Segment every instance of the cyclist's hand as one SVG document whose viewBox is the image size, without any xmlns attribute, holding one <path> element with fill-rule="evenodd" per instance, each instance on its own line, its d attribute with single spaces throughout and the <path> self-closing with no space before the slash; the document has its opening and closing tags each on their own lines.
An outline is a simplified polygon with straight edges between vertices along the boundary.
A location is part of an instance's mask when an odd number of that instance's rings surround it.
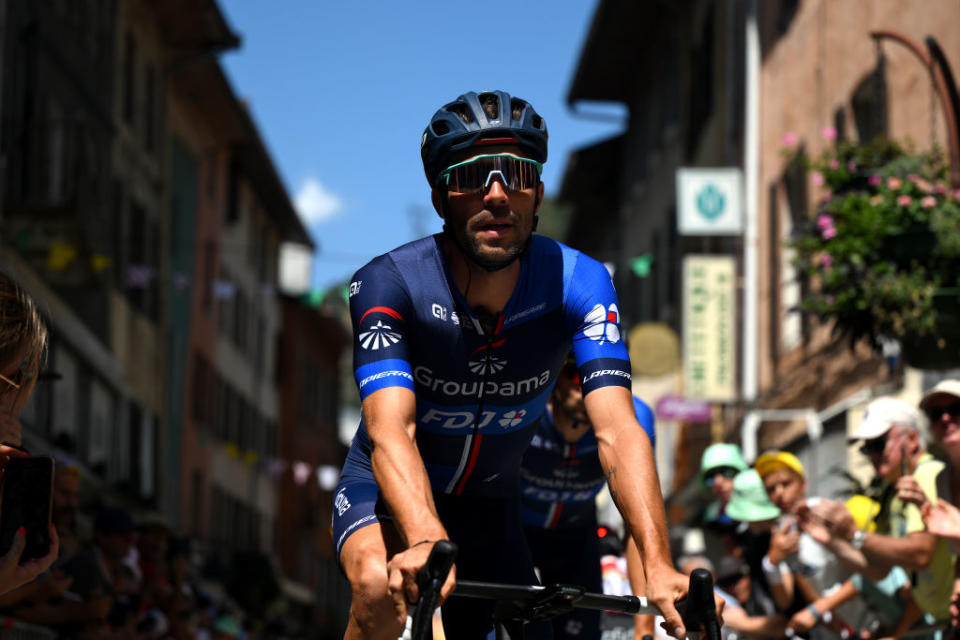
<svg viewBox="0 0 960 640">
<path fill-rule="evenodd" d="M 394 603 L 395 611 L 401 624 L 406 621 L 408 604 L 416 604 L 420 596 L 417 584 L 417 574 L 424 567 L 432 549 L 433 544 L 419 544 L 395 555 L 388 563 L 388 591 Z M 442 587 L 438 607 L 454 589 L 456 569 L 455 564 L 451 569 Z"/>
</svg>

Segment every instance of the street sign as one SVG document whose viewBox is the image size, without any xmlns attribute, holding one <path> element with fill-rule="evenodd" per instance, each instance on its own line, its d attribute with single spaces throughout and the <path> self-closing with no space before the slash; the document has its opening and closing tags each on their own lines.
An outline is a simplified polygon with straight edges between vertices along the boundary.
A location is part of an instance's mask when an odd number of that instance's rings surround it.
<svg viewBox="0 0 960 640">
<path fill-rule="evenodd" d="M 738 168 L 679 168 L 676 174 L 678 225 L 678 233 L 682 235 L 739 235 L 742 231 L 742 171 Z"/>
<path fill-rule="evenodd" d="M 683 287 L 683 336 L 684 397 L 723 402 L 736 401 L 735 352 L 736 269 L 734 256 L 713 256 L 689 255 L 684 258 Z"/>
<path fill-rule="evenodd" d="M 663 396 L 656 403 L 656 417 L 661 420 L 673 420 L 689 422 L 708 423 L 712 421 L 711 404 L 706 401 L 673 396 Z"/>
</svg>

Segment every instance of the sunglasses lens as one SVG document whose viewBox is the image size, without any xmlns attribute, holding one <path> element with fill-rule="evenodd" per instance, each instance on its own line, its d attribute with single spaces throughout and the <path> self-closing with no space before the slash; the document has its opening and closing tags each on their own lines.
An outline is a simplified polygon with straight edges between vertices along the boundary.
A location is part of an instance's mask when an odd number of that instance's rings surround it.
<svg viewBox="0 0 960 640">
<path fill-rule="evenodd" d="M 507 155 L 496 155 L 492 156 L 480 156 L 471 161 L 448 168 L 441 173 L 441 179 L 445 181 L 448 191 L 458 193 L 482 193 L 488 188 L 493 180 L 499 180 L 505 188 L 514 191 L 536 187 L 539 183 L 540 165 L 536 162 Z"/>
<path fill-rule="evenodd" d="M 926 415 L 931 423 L 935 423 L 939 422 L 944 414 L 948 415 L 952 418 L 960 417 L 960 403 L 955 403 L 947 406 L 931 408 L 926 410 Z"/>
</svg>

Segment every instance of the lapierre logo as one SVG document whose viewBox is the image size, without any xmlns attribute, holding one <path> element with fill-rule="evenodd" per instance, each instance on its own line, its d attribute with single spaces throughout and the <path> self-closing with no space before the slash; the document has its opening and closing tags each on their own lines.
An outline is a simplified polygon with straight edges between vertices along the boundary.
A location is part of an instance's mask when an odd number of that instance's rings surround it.
<svg viewBox="0 0 960 640">
<path fill-rule="evenodd" d="M 349 288 L 349 297 L 351 298 L 359 292 L 363 281 L 355 281 L 350 283 Z"/>
<path fill-rule="evenodd" d="M 611 375 L 624 378 L 627 380 L 633 379 L 631 373 L 621 370 L 601 369 L 603 370 L 598 370 L 591 373 L 583 379 L 582 383 L 583 385 L 596 378 L 604 376 Z"/>
<path fill-rule="evenodd" d="M 477 418 L 476 413 L 471 411 L 446 411 L 430 408 L 419 421 L 424 425 L 431 424 L 436 425 L 444 429 L 460 429 L 473 426 Z M 501 414 L 495 411 L 484 411 L 480 417 L 477 425 L 479 430 L 495 422 L 504 429 L 521 425 L 527 413 L 526 409 L 519 410 L 511 410 Z"/>
<path fill-rule="evenodd" d="M 377 350 L 381 348 L 387 348 L 399 342 L 402 338 L 401 334 L 393 330 L 390 325 L 384 325 L 382 321 L 378 320 L 377 324 L 362 332 L 358 336 L 362 349 Z"/>
<path fill-rule="evenodd" d="M 348 510 L 351 506 L 342 489 L 335 498 L 335 506 L 337 509 L 339 516 L 343 516 L 346 510 Z"/>
<path fill-rule="evenodd" d="M 606 309 L 602 304 L 598 304 L 585 316 L 584 321 L 587 325 L 584 332 L 589 338 L 602 344 L 606 342 L 617 343 L 620 339 L 619 319 L 620 321 L 619 310 L 615 304 L 611 304 Z"/>
<path fill-rule="evenodd" d="M 412 381 L 413 377 L 410 373 L 400 370 L 391 370 L 377 373 L 367 377 L 360 381 L 358 387 L 361 389 L 367 384 L 384 378 L 397 376 L 406 378 Z"/>
<path fill-rule="evenodd" d="M 550 380 L 550 373 L 548 369 L 539 374 L 522 380 L 501 382 L 493 381 L 463 381 L 447 380 L 434 376 L 433 371 L 426 366 L 418 366 L 414 371 L 414 377 L 416 382 L 430 390 L 437 391 L 448 396 L 478 396 L 482 390 L 485 396 L 513 397 L 534 392 L 548 384 Z"/>
</svg>

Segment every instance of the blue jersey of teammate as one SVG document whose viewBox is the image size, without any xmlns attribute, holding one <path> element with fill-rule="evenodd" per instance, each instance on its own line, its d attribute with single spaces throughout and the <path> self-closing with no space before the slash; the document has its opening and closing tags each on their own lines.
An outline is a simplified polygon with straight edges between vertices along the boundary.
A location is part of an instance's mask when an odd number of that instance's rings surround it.
<svg viewBox="0 0 960 640">
<path fill-rule="evenodd" d="M 610 384 L 630 388 L 630 365 L 620 332 L 618 305 L 610 277 L 603 264 L 543 236 L 533 236 L 513 292 L 504 310 L 486 326 L 467 305 L 449 273 L 439 234 L 409 243 L 371 261 L 352 279 L 350 305 L 354 331 L 354 373 L 362 400 L 383 387 L 405 387 L 416 393 L 416 443 L 435 493 L 503 497 L 518 495 L 520 463 L 559 372 L 572 347 L 585 393 Z M 351 531 L 375 520 L 372 509 L 350 509 L 358 499 L 370 500 L 373 479 L 368 433 L 362 419 L 346 460 L 337 494 L 334 524 L 337 551 Z M 356 491 L 361 483 L 367 491 Z"/>
<path fill-rule="evenodd" d="M 545 411 L 523 459 L 521 471 L 523 519 L 526 526 L 549 528 L 592 527 L 595 523 L 595 498 L 605 484 L 605 475 L 599 460 L 597 438 L 590 427 L 576 443 L 567 442 L 555 426 L 551 412 Z M 654 414 L 640 398 L 633 397 L 637 420 L 650 438 L 651 446 L 655 445 Z"/>
</svg>

